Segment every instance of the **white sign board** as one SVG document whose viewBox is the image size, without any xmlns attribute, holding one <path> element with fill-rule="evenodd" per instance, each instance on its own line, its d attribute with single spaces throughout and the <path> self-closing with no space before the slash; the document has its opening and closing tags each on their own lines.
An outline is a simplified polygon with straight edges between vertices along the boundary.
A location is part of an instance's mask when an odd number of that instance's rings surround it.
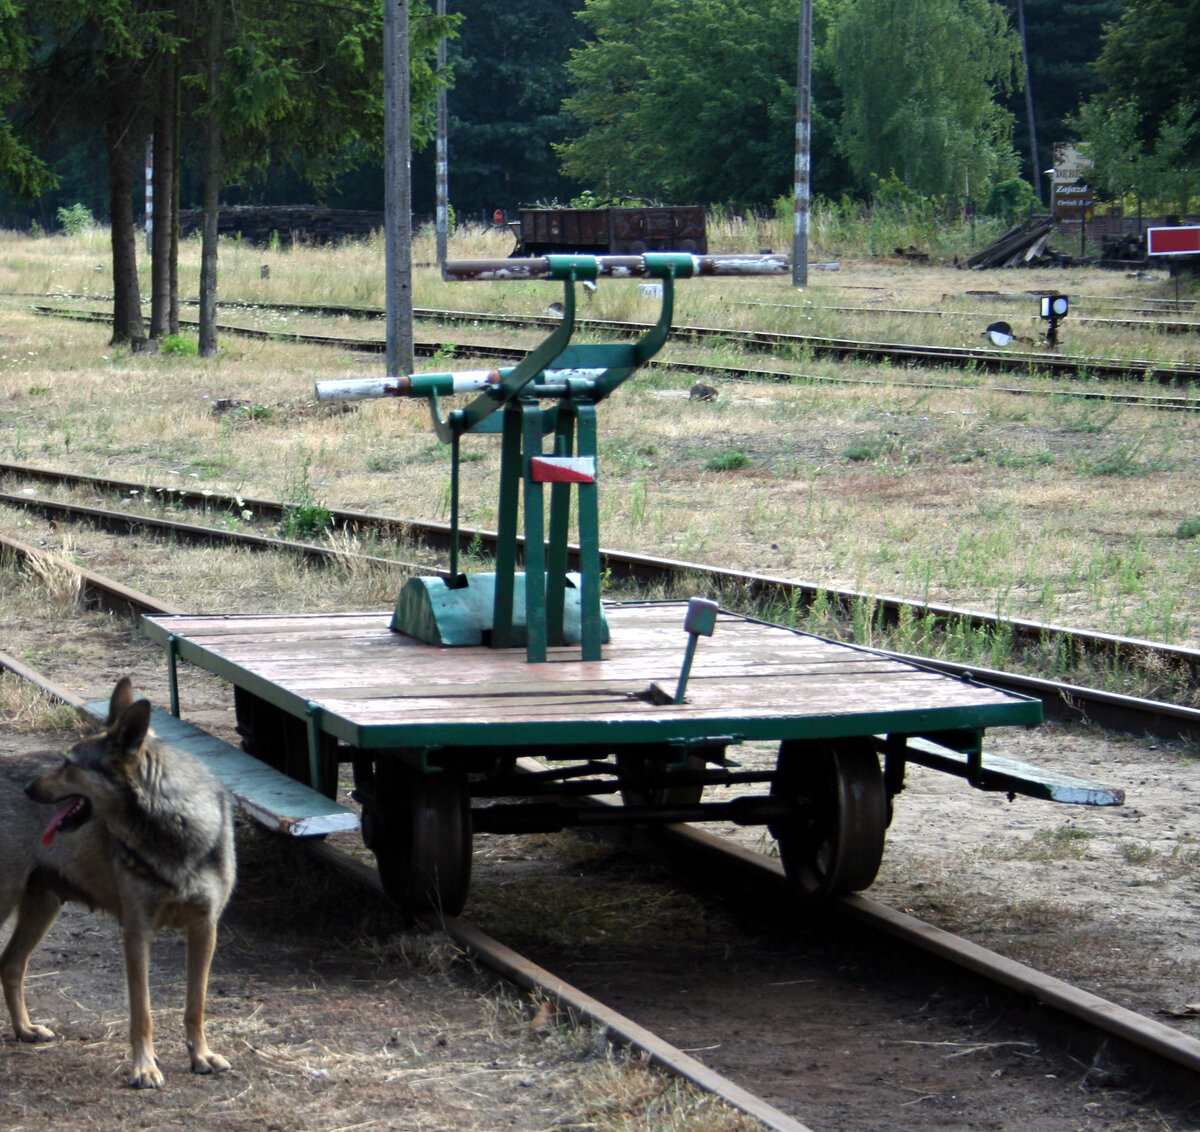
<svg viewBox="0 0 1200 1132">
<path fill-rule="evenodd" d="M 1086 151 L 1088 147 L 1085 143 L 1078 146 L 1074 143 L 1058 142 L 1053 145 L 1054 161 L 1053 182 L 1073 182 L 1087 180 L 1094 163 Z"/>
</svg>

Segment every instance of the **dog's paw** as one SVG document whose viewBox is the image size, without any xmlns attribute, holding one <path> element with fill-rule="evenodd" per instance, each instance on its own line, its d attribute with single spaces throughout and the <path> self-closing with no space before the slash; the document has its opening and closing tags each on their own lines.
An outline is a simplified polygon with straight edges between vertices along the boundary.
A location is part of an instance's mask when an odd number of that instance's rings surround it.
<svg viewBox="0 0 1200 1132">
<path fill-rule="evenodd" d="M 135 1065 L 129 1081 L 130 1087 L 137 1089 L 157 1089 L 163 1087 L 165 1083 L 165 1078 L 154 1061 L 147 1065 Z"/>
<path fill-rule="evenodd" d="M 222 1073 L 230 1070 L 231 1066 L 224 1058 L 210 1050 L 199 1052 L 193 1051 L 191 1055 L 191 1069 L 193 1073 L 204 1075 Z"/>
<path fill-rule="evenodd" d="M 32 1022 L 15 1030 L 19 1041 L 31 1043 L 54 1041 L 55 1033 L 47 1027 Z"/>
</svg>

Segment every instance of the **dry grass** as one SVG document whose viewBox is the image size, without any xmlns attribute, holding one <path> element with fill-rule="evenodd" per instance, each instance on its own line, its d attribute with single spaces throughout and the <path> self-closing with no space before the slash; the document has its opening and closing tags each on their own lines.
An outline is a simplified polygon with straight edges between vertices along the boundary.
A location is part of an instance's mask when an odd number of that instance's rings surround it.
<svg viewBox="0 0 1200 1132">
<path fill-rule="evenodd" d="M 29 732 L 53 734 L 76 731 L 80 720 L 73 709 L 54 699 L 37 687 L 7 671 L 0 671 L 0 716 L 12 726 Z"/>
<path fill-rule="evenodd" d="M 1053 396 L 1071 384 L 1034 377 L 1020 380 L 1030 395 L 996 391 L 1017 381 L 800 359 L 762 360 L 812 376 L 811 384 L 724 385 L 715 404 L 688 403 L 689 378 L 653 370 L 641 373 L 601 409 L 602 539 L 606 545 L 907 597 L 1187 644 L 1200 643 L 1200 566 L 1195 539 L 1176 538 L 1180 524 L 1197 517 L 1197 415 L 1094 407 Z M 19 293 L 102 291 L 103 240 L 93 232 L 71 240 L 1 236 L 0 292 L 8 292 L 0 353 L 0 458 L 283 499 L 298 505 L 360 507 L 424 520 L 447 517 L 448 461 L 421 403 L 362 403 L 348 413 L 317 408 L 311 398 L 315 378 L 379 372 L 379 360 L 328 349 L 226 338 L 219 359 L 204 363 L 186 355 L 137 356 L 108 347 L 104 328 L 51 321 L 28 314 Z M 1174 294 L 1167 285 L 1098 272 L 965 273 L 945 268 L 848 261 L 798 295 L 785 280 L 696 280 L 679 286 L 680 321 L 973 344 L 989 318 L 1031 319 L 1035 301 L 1021 290 L 1056 286 L 1075 296 L 1077 309 L 1100 308 L 1122 293 Z M 336 248 L 268 251 L 231 243 L 222 248 L 222 295 L 255 304 L 296 300 L 380 304 L 383 254 L 376 240 Z M 554 284 L 445 284 L 424 268 L 415 280 L 417 305 L 538 312 L 558 292 Z M 1193 357 L 1200 338 L 1096 330 L 1067 320 L 1064 333 L 1069 352 Z M 467 439 L 463 478 L 464 523 L 494 526 L 498 445 L 483 437 Z M 632 284 L 603 284 L 591 304 L 597 314 L 627 317 L 654 313 Z M 505 254 L 506 234 L 468 231 L 455 235 L 453 257 Z M 211 403 L 226 396 L 263 407 L 262 414 L 214 414 Z M 946 317 L 860 314 L 845 307 L 948 310 Z M 251 317 L 284 330 L 293 320 L 258 307 Z M 191 290 L 196 249 L 187 245 L 183 268 L 183 291 Z M 363 601 L 385 601 L 390 582 L 362 588 Z M 344 332 L 382 334 L 380 323 L 353 321 Z M 819 380 L 848 375 L 877 383 L 847 386 Z M 672 356 L 697 356 L 696 348 L 671 346 Z M 917 389 L 921 378 L 958 387 Z M 707 356 L 735 354 L 718 343 Z"/>
<path fill-rule="evenodd" d="M 1196 419 L 1131 409 L 1095 411 L 1047 396 L 1050 379 L 1030 378 L 1024 395 L 997 392 L 982 375 L 950 375 L 966 387 L 935 392 L 914 387 L 927 373 L 797 360 L 796 369 L 819 378 L 849 373 L 878 385 L 725 386 L 714 405 L 687 401 L 688 378 L 642 373 L 601 409 L 603 539 L 607 545 L 1142 635 L 1200 641 L 1200 568 L 1195 541 L 1174 538 L 1180 521 L 1196 516 Z M 377 372 L 378 360 L 326 349 L 228 338 L 212 363 L 182 354 L 135 355 L 108 347 L 104 328 L 34 317 L 19 293 L 103 293 L 106 250 L 100 235 L 32 242 L 0 234 L 0 458 L 164 483 L 281 497 L 297 506 L 346 506 L 427 519 L 446 517 L 447 454 L 433 439 L 421 404 L 368 403 L 349 413 L 318 411 L 310 394 L 316 377 Z M 969 298 L 964 291 L 1047 285 L 1106 301 L 1126 287 L 1163 288 L 1090 273 L 964 275 L 950 270 L 847 263 L 798 297 L 784 282 L 733 281 L 680 286 L 681 319 L 730 326 L 761 325 L 913 340 L 939 335 L 973 342 L 977 325 L 1032 300 Z M 0 529 L 74 557 L 175 602 L 209 611 L 347 609 L 390 606 L 401 579 L 383 568 L 316 569 L 273 556 L 139 545 L 82 531 L 70 548 L 46 524 L 8 508 L 0 510 Z M 599 1129 L 743 1129 L 754 1125 L 630 1060 L 601 1051 L 595 1035 L 564 1020 L 533 1034 L 527 1005 L 499 996 L 470 1033 L 502 1044 L 505 1070 L 568 1081 L 573 1118 Z M 495 1071 L 483 1053 L 471 1059 L 391 1047 L 367 1050 L 238 1023 L 230 1026 L 275 1104 L 286 1105 L 315 1082 L 344 1081 L 361 1091 L 380 1081 L 440 1098 L 448 1124 L 479 1109 L 479 1084 Z M 304 300 L 380 304 L 382 249 L 368 242 L 339 249 L 268 252 L 234 245 L 222 249 L 222 294 L 252 303 Z M 657 901 L 633 924 L 628 909 L 639 888 L 563 883 L 533 911 L 509 901 L 512 917 L 568 912 L 552 929 L 565 947 L 613 930 L 670 932 L 671 918 L 697 914 L 686 899 Z M 447 287 L 423 270 L 417 277 L 417 304 L 537 312 L 557 293 L 546 284 Z M 1086 943 L 1088 916 L 1072 916 L 1069 937 L 1030 938 L 1029 924 L 1065 922 L 1057 905 L 1029 905 L 991 926 L 1025 956 Z M 464 471 L 465 522 L 493 526 L 497 448 L 487 437 L 470 439 Z M 377 967 L 399 960 L 426 979 L 447 978 L 461 958 L 435 940 L 370 946 L 358 939 L 352 949 Z M 21 577 L 3 577 L 4 629 L 18 638 L 25 623 L 79 615 L 69 595 L 58 606 L 35 606 Z M 1070 326 L 1071 350 L 1190 355 L 1187 337 L 1105 344 Z M 1146 884 L 1195 864 L 1150 845 L 1142 861 L 1133 843 L 1120 853 Z M 613 317 L 649 317 L 654 311 L 632 289 L 602 286 L 592 309 Z M 956 318 L 838 313 L 828 308 L 871 305 L 964 309 Z M 214 414 L 212 401 L 229 396 L 268 408 L 266 416 Z M 456 256 L 505 254 L 482 234 L 452 250 Z M 316 1005 L 319 996 L 298 977 L 286 995 Z M 726 452 L 746 457 L 731 471 L 706 466 Z M 1040 845 L 1037 856 L 1011 860 L 1039 867 L 1056 859 Z M 922 863 L 902 859 L 892 867 L 912 878 Z M 503 906 L 509 894 L 478 891 L 475 898 Z M 61 634 L 60 653 L 92 647 Z M 254 311 L 261 325 L 287 328 L 275 315 Z M 259 517 L 240 514 L 230 520 L 259 530 Z M 187 259 L 183 287 L 194 290 L 194 263 Z M 354 534 L 338 531 L 333 538 L 353 548 Z"/>
</svg>

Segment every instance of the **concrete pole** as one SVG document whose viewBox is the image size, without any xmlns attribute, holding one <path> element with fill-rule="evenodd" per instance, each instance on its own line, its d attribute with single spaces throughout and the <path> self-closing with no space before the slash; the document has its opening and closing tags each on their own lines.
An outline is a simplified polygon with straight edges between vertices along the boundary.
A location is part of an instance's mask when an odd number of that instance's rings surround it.
<svg viewBox="0 0 1200 1132">
<path fill-rule="evenodd" d="M 394 376 L 412 374 L 414 367 L 414 348 L 412 292 L 411 121 L 408 0 L 384 0 L 385 77 L 385 273 L 386 281 L 387 373 Z"/>
<path fill-rule="evenodd" d="M 812 39 L 812 0 L 802 0 L 800 17 L 798 65 L 795 164 L 794 217 L 793 248 L 793 285 L 798 288 L 808 285 L 808 244 L 811 186 L 811 61 Z"/>
<path fill-rule="evenodd" d="M 439 272 L 444 265 L 447 257 L 449 203 L 448 198 L 448 105 L 447 90 L 444 85 L 439 87 L 437 94 L 436 123 L 436 256 Z M 447 62 L 447 41 L 445 35 L 438 41 L 437 62 L 439 76 L 443 78 Z M 446 16 L 446 0 L 437 0 L 437 14 L 440 19 Z"/>
</svg>

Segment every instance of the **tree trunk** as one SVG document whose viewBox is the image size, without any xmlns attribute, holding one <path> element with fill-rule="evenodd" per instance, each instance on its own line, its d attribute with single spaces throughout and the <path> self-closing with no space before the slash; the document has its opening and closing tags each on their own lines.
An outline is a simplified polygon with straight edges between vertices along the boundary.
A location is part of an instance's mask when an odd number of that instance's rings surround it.
<svg viewBox="0 0 1200 1132">
<path fill-rule="evenodd" d="M 220 50 L 222 39 L 223 0 L 214 0 L 210 18 L 207 69 L 207 108 L 203 184 L 203 220 L 200 276 L 199 353 L 201 357 L 214 357 L 217 351 L 216 312 L 219 199 L 222 162 L 219 102 Z"/>
<path fill-rule="evenodd" d="M 134 219 L 133 202 L 135 160 L 141 156 L 142 146 L 134 128 L 136 118 L 134 84 L 119 74 L 109 77 L 106 145 L 109 167 L 113 287 L 113 323 L 112 344 L 139 343 L 145 339 L 137 271 L 137 230 Z"/>
<path fill-rule="evenodd" d="M 153 159 L 153 206 L 150 338 L 160 339 L 171 333 L 172 287 L 173 211 L 175 167 L 176 107 L 176 70 L 174 60 L 169 58 L 163 64 L 154 122 Z"/>
</svg>

